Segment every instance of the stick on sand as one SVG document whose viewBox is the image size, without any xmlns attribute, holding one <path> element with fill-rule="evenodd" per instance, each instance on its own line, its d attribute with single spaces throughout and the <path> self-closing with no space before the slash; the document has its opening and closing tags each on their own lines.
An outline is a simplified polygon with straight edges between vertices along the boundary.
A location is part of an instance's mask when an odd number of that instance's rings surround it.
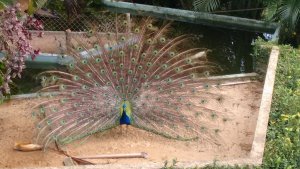
<svg viewBox="0 0 300 169">
<path fill-rule="evenodd" d="M 74 158 L 87 159 L 110 159 L 125 158 L 147 158 L 148 156 L 148 154 L 144 152 L 142 152 L 140 153 L 123 154 L 116 154 L 106 155 L 102 155 L 88 156 L 76 157 Z"/>
</svg>

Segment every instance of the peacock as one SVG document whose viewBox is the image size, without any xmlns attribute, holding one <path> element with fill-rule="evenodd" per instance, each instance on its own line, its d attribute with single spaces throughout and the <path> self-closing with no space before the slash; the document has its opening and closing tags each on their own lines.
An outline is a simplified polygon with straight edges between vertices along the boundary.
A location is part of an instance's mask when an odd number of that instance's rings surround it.
<svg viewBox="0 0 300 169">
<path fill-rule="evenodd" d="M 206 59 L 206 50 L 200 48 L 188 47 L 193 39 L 193 35 L 180 35 L 174 38 L 170 33 L 171 23 L 164 23 L 159 27 L 154 25 L 160 23 L 152 18 L 140 18 L 133 21 L 118 15 L 115 20 L 115 25 L 111 32 L 101 33 L 91 30 L 86 33 L 86 37 L 91 39 L 89 41 L 77 39 L 73 40 L 69 53 L 74 59 L 67 65 L 68 71 L 51 70 L 42 73 L 38 76 L 41 80 L 42 88 L 38 91 L 40 98 L 37 105 L 33 107 L 32 117 L 38 118 L 36 143 L 46 147 L 53 143 L 66 144 L 93 134 L 97 132 L 102 132 L 123 125 L 128 125 L 154 133 L 170 139 L 185 140 L 192 140 L 199 139 L 217 142 L 218 119 L 225 119 L 228 115 L 206 105 L 210 101 L 221 105 L 224 97 L 216 92 L 211 92 L 211 89 L 219 89 L 222 85 L 208 76 L 219 71 L 218 65 Z"/>
</svg>

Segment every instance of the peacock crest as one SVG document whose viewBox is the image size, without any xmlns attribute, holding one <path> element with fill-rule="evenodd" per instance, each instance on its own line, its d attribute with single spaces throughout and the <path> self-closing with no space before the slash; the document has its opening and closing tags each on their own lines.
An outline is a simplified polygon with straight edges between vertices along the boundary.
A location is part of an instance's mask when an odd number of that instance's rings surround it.
<svg viewBox="0 0 300 169">
<path fill-rule="evenodd" d="M 181 140 L 200 139 L 211 141 L 216 141 L 218 129 L 218 120 L 227 118 L 227 115 L 205 105 L 209 100 L 221 105 L 224 96 L 209 91 L 213 89 L 218 89 L 221 85 L 208 77 L 210 73 L 217 71 L 217 66 L 206 59 L 206 52 L 202 49 L 188 47 L 192 39 L 190 35 L 182 35 L 171 39 L 169 33 L 170 23 L 166 24 L 159 28 L 152 25 L 155 21 L 150 18 L 144 19 L 134 22 L 117 17 L 114 30 L 103 34 L 92 31 L 87 32 L 86 36 L 94 40 L 88 41 L 74 40 L 73 47 L 70 52 L 74 59 L 69 64 L 66 72 L 56 70 L 43 72 L 40 76 L 43 88 L 39 92 L 41 96 L 45 96 L 49 98 L 41 98 L 40 103 L 33 108 L 32 115 L 40 120 L 37 125 L 37 143 L 47 147 L 51 142 L 55 141 L 61 144 L 65 144 L 92 134 L 110 129 L 122 124 L 130 125 L 134 127 L 142 129 L 167 137 Z"/>
</svg>

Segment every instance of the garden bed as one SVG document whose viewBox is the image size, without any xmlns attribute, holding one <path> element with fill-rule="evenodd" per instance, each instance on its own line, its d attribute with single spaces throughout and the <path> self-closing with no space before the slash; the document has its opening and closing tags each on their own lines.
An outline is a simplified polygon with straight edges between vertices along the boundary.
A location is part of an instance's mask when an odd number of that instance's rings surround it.
<svg viewBox="0 0 300 169">
<path fill-rule="evenodd" d="M 223 140 L 218 144 L 202 141 L 178 141 L 169 139 L 135 128 L 129 128 L 128 132 L 121 134 L 118 128 L 102 133 L 94 135 L 83 141 L 77 141 L 65 147 L 72 156 L 83 156 L 99 154 L 111 154 L 126 153 L 145 152 L 149 155 L 148 159 L 105 160 L 94 160 L 94 162 L 101 164 L 126 164 L 154 162 L 162 166 L 164 161 L 176 159 L 180 162 L 220 160 L 230 160 L 248 157 L 252 146 L 261 97 L 262 91 L 262 84 L 255 81 L 254 82 L 235 85 L 223 86 L 214 92 L 226 94 L 226 99 L 218 109 L 221 111 L 232 111 L 232 117 L 227 121 L 219 124 L 220 131 L 218 135 Z M 14 142 L 31 142 L 34 138 L 34 121 L 31 116 L 31 109 L 36 103 L 36 99 L 19 99 L 10 101 L 0 105 L 0 142 L 1 146 L 0 150 L 0 154 L 6 154 L 0 160 L 0 167 L 29 167 L 62 166 L 65 157 L 49 149 L 45 152 L 40 151 L 34 152 L 21 152 L 13 150 Z"/>
</svg>

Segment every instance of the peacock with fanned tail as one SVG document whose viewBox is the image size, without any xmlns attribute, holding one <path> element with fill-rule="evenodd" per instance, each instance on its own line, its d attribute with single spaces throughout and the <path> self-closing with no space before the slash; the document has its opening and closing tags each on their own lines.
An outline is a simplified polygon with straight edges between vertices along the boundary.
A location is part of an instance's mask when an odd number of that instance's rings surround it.
<svg viewBox="0 0 300 169">
<path fill-rule="evenodd" d="M 86 43 L 76 40 L 70 52 L 74 59 L 68 66 L 69 72 L 57 71 L 47 71 L 40 74 L 43 88 L 39 91 L 50 98 L 45 99 L 35 106 L 32 115 L 41 119 L 37 125 L 37 142 L 46 147 L 53 141 L 63 144 L 88 136 L 94 133 L 104 131 L 122 125 L 129 125 L 170 138 L 182 140 L 199 139 L 210 141 L 216 141 L 216 134 L 219 130 L 217 116 L 220 120 L 228 115 L 205 106 L 208 101 L 222 102 L 224 96 L 210 92 L 211 88 L 216 89 L 221 85 L 208 79 L 209 73 L 217 71 L 217 66 L 206 59 L 205 50 L 198 48 L 186 48 L 187 44 L 191 41 L 191 36 L 183 35 L 169 39 L 167 37 L 170 24 L 166 24 L 160 28 L 154 27 L 150 18 L 142 19 L 138 22 L 133 22 L 117 17 L 114 31 L 103 34 L 91 31 L 87 32 L 88 37 L 94 38 L 94 42 Z"/>
</svg>

